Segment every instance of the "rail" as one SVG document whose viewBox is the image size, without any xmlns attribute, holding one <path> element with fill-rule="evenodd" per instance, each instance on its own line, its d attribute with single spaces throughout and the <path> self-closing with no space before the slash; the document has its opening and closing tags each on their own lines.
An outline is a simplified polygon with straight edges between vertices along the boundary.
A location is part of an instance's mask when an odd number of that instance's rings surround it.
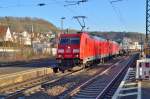
<svg viewBox="0 0 150 99">
<path fill-rule="evenodd" d="M 124 67 L 116 76 L 107 86 L 108 87 L 104 87 L 106 88 L 95 98 L 97 99 L 101 99 L 105 96 L 109 89 L 110 90 L 114 84 L 118 79 L 122 77 L 123 79 L 122 75 L 123 77 L 126 73 L 128 69 L 135 60 L 136 59 L 137 59 L 136 55 L 132 57 L 132 59 L 128 61 L 127 66 Z M 118 83 L 119 83 L 119 82 L 118 81 Z"/>
<path fill-rule="evenodd" d="M 66 97 L 64 98 L 69 98 L 74 97 L 72 98 L 77 99 L 73 96 L 77 96 L 80 91 L 82 92 L 85 91 L 81 89 L 85 89 L 88 88 L 91 83 L 91 86 L 94 81 L 95 80 L 99 77 L 102 76 L 109 71 L 113 71 L 114 68 L 118 68 L 115 66 L 118 65 L 122 60 L 118 62 L 110 67 L 106 70 L 92 78 L 87 81 L 81 85 L 76 88 L 68 94 L 64 96 Z M 105 94 L 111 87 L 111 85 L 115 84 L 114 83 L 123 72 L 123 70 L 125 74 L 126 70 L 130 65 L 128 64 L 132 63 L 135 58 L 135 56 L 136 56 L 138 55 L 134 55 L 130 58 L 131 59 L 127 61 L 123 69 L 121 68 L 120 67 L 119 73 L 115 74 L 115 73 L 112 75 L 116 75 L 104 88 L 103 87 L 97 96 L 96 94 L 96 99 L 104 99 L 102 98 Z M 83 95 L 80 93 L 82 95 L 79 95 L 79 97 Z"/>
<path fill-rule="evenodd" d="M 83 68 L 76 70 L 72 72 L 67 72 L 63 74 L 57 74 L 53 77 L 51 79 L 51 76 L 47 75 L 45 75 L 41 77 L 33 79 L 31 79 L 28 81 L 23 82 L 15 85 L 12 85 L 12 89 L 11 86 L 7 88 L 7 87 L 4 89 L 8 90 L 13 89 L 11 90 L 16 90 L 16 91 L 12 93 L 5 96 L 5 95 L 3 96 L 7 99 L 17 99 L 15 98 L 24 96 L 24 92 L 27 90 L 29 90 L 37 86 L 41 86 L 40 89 L 47 85 L 48 84 L 56 82 L 61 80 L 62 78 L 72 74 L 75 73 L 79 72 L 83 70 Z"/>
<path fill-rule="evenodd" d="M 83 87 L 86 87 L 84 86 L 88 84 L 101 75 L 105 74 L 106 72 L 110 70 L 113 66 L 116 66 L 119 62 L 123 61 L 121 59 L 120 61 L 114 64 L 110 67 L 101 73 L 95 76 L 84 83 L 79 86 L 70 93 L 67 95 L 72 96 L 75 94 Z M 64 97 L 69 97 L 67 96 L 66 96 Z"/>
</svg>

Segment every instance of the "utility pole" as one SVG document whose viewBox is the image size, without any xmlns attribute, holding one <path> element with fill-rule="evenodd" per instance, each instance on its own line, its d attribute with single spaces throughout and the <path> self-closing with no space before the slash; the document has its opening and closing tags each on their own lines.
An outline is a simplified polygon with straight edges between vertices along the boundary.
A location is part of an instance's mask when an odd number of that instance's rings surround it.
<svg viewBox="0 0 150 99">
<path fill-rule="evenodd" d="M 31 26 L 31 46 L 33 49 L 33 37 L 34 33 L 33 35 L 34 30 L 33 23 Z"/>
<path fill-rule="evenodd" d="M 145 40 L 147 44 L 148 42 L 148 36 L 150 32 L 150 0 L 146 0 L 146 39 Z"/>
<path fill-rule="evenodd" d="M 63 27 L 64 20 L 67 18 L 63 17 L 61 19 L 61 33 L 63 33 L 64 32 Z"/>
<path fill-rule="evenodd" d="M 142 44 L 143 46 L 142 34 L 140 35 L 141 47 L 141 54 L 142 56 L 143 49 Z"/>
<path fill-rule="evenodd" d="M 146 0 L 146 35 L 144 47 L 144 51 L 146 58 L 150 58 L 150 44 L 148 44 L 149 42 L 150 26 L 150 0 Z"/>
<path fill-rule="evenodd" d="M 150 0 L 146 0 L 146 32 L 145 30 L 146 34 L 144 47 L 144 51 L 146 58 L 150 57 L 150 46 L 149 41 L 150 27 Z"/>
</svg>

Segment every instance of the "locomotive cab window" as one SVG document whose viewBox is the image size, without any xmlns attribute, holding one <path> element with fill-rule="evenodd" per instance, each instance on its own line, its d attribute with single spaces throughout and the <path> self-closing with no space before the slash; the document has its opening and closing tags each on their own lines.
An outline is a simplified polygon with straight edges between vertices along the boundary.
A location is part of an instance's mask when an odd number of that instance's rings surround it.
<svg viewBox="0 0 150 99">
<path fill-rule="evenodd" d="M 69 44 L 69 39 L 67 38 L 61 38 L 60 40 L 60 44 L 63 45 Z"/>
<path fill-rule="evenodd" d="M 79 44 L 80 42 L 80 38 L 70 38 L 70 43 L 73 44 Z"/>
<path fill-rule="evenodd" d="M 76 37 L 67 38 L 66 36 L 66 38 L 62 38 L 60 39 L 60 43 L 61 45 L 74 44 L 79 44 L 80 42 L 80 38 Z"/>
</svg>

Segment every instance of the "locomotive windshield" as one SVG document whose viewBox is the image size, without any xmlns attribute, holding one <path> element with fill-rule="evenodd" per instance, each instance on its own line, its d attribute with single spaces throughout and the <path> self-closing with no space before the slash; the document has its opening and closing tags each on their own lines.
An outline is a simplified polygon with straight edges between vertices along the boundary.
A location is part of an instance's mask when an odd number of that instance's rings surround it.
<svg viewBox="0 0 150 99">
<path fill-rule="evenodd" d="M 80 42 L 80 38 L 75 37 L 77 38 L 72 37 L 70 38 L 62 38 L 60 39 L 60 43 L 61 45 L 74 44 L 79 44 Z"/>
</svg>

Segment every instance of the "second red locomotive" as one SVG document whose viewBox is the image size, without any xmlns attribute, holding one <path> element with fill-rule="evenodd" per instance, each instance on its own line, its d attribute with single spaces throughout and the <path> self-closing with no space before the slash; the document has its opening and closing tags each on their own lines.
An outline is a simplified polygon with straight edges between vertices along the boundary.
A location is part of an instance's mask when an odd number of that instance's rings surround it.
<svg viewBox="0 0 150 99">
<path fill-rule="evenodd" d="M 71 34 L 61 34 L 60 36 L 57 50 L 57 54 L 56 58 L 58 62 L 58 67 L 53 70 L 57 71 L 57 69 L 63 71 L 67 68 L 71 68 L 76 65 L 81 64 L 83 64 L 83 66 L 88 66 L 94 62 L 96 62 L 112 56 L 119 54 L 120 48 L 119 44 L 113 41 L 107 40 L 101 38 L 96 36 L 92 36 L 85 32 L 79 32 L 81 33 Z"/>
</svg>

